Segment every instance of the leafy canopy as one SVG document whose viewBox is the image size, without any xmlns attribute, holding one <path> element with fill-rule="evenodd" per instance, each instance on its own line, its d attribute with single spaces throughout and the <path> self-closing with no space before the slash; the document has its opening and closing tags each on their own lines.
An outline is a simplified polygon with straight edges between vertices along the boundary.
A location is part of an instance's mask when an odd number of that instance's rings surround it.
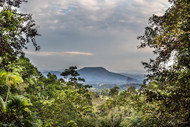
<svg viewBox="0 0 190 127">
<path fill-rule="evenodd" d="M 4 1 L 0 0 L 0 5 L 2 8 L 0 12 L 0 57 L 2 57 L 3 63 L 1 64 L 8 64 L 8 61 L 13 61 L 17 55 L 24 55 L 23 49 L 27 49 L 26 44 L 30 42 L 32 42 L 35 48 L 35 50 L 39 50 L 40 48 L 37 44 L 35 37 L 40 35 L 37 31 L 37 27 L 34 20 L 32 19 L 32 15 L 30 14 L 17 13 L 17 9 L 13 8 L 13 6 L 15 7 L 19 7 L 19 5 L 23 2 L 20 0 L 16 0 L 12 1 L 8 0 Z"/>
</svg>

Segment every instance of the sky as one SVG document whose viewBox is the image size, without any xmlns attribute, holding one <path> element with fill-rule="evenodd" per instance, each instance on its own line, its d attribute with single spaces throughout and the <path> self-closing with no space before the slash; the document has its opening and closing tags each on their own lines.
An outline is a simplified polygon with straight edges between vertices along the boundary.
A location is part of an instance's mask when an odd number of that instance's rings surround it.
<svg viewBox="0 0 190 127">
<path fill-rule="evenodd" d="M 41 70 L 56 70 L 68 68 L 70 66 L 77 66 L 78 68 L 89 67 L 104 67 L 111 71 L 117 72 L 140 73 L 145 71 L 141 63 L 143 61 L 147 61 L 151 58 L 155 57 L 152 52 L 152 49 L 147 48 L 143 49 L 136 49 L 140 44 L 140 40 L 137 40 L 137 36 L 143 35 L 145 28 L 148 24 L 148 19 L 154 14 L 159 15 L 163 15 L 166 10 L 169 6 L 168 0 L 28 0 L 28 3 L 22 4 L 20 10 L 25 13 L 31 13 L 38 27 L 38 31 L 42 36 L 36 38 L 38 43 L 41 47 L 41 51 L 35 52 L 33 47 L 29 44 L 29 48 L 25 51 L 26 57 L 30 58 L 31 62 Z"/>
</svg>

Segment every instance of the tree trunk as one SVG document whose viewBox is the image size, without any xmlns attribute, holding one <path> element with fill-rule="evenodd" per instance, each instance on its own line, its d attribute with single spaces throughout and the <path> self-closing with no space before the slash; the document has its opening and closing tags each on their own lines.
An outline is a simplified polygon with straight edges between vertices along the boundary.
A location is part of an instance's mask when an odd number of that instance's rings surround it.
<svg viewBox="0 0 190 127">
<path fill-rule="evenodd" d="M 6 98 L 5 102 L 9 101 L 8 100 L 8 98 L 10 91 L 10 86 L 8 84 L 8 89 Z"/>
</svg>

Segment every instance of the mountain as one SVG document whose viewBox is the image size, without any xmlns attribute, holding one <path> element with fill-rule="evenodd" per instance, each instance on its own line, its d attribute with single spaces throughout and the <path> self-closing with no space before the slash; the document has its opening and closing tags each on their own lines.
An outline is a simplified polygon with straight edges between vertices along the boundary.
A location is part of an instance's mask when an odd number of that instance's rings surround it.
<svg viewBox="0 0 190 127">
<path fill-rule="evenodd" d="M 97 89 L 112 88 L 116 86 L 120 87 L 121 89 L 125 89 L 131 86 L 136 86 L 134 87 L 139 88 L 141 83 L 142 83 L 141 80 L 137 79 L 140 77 L 133 75 L 127 75 L 111 72 L 102 67 L 85 67 L 76 71 L 80 74 L 80 77 L 85 79 L 84 85 L 91 85 L 95 88 Z M 60 75 L 62 71 L 42 71 L 42 74 L 46 76 L 48 73 L 49 72 L 55 74 L 58 78 L 62 77 Z"/>
<path fill-rule="evenodd" d="M 138 74 L 125 73 L 121 73 L 122 75 L 133 78 L 137 80 L 137 83 L 142 84 L 144 79 L 146 78 L 145 74 L 137 73 Z"/>
<path fill-rule="evenodd" d="M 79 76 L 85 79 L 85 84 L 98 84 L 96 83 L 101 84 L 99 83 L 106 84 L 118 84 L 116 85 L 126 84 L 130 82 L 136 81 L 136 79 L 129 77 L 116 73 L 111 72 L 102 67 L 87 67 L 83 68 L 79 70 L 78 69 L 78 73 L 81 75 Z"/>
</svg>

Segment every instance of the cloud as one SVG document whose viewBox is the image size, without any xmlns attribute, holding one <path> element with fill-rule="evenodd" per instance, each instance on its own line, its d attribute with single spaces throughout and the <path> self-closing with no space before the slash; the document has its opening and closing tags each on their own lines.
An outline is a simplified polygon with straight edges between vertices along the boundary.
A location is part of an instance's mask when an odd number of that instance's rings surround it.
<svg viewBox="0 0 190 127">
<path fill-rule="evenodd" d="M 132 4 L 130 5 L 131 9 L 131 10 L 135 10 L 135 8 L 138 8 L 138 10 L 141 14 L 146 15 L 154 14 L 158 15 L 162 15 L 163 13 L 169 5 L 169 2 L 166 0 L 161 0 L 163 1 L 159 0 L 133 0 Z"/>
<path fill-rule="evenodd" d="M 23 11 L 27 11 L 33 14 L 34 17 L 41 28 L 46 31 L 56 30 L 59 31 L 67 31 L 84 32 L 87 28 L 88 33 L 93 31 L 98 32 L 102 31 L 108 33 L 115 31 L 122 31 L 127 29 L 135 32 L 142 28 L 145 24 L 148 18 L 154 13 L 160 14 L 163 13 L 168 4 L 167 5 L 167 1 L 151 0 L 111 0 L 54 0 L 56 1 L 48 0 L 33 0 L 24 6 L 23 7 Z M 30 5 L 30 7 L 26 6 Z"/>
<path fill-rule="evenodd" d="M 150 49 L 138 50 L 137 47 L 141 43 L 138 43 L 137 36 L 142 35 L 145 27 L 148 25 L 148 18 L 153 14 L 162 15 L 169 6 L 167 0 L 163 1 L 164 0 L 29 0 L 29 2 L 22 5 L 21 9 L 24 12 L 33 14 L 33 17 L 36 22 L 36 24 L 40 26 L 39 32 L 43 36 L 36 39 L 41 47 L 41 52 L 33 52 L 27 51 L 26 54 L 38 65 L 44 64 L 43 59 L 48 59 L 48 64 L 47 66 L 55 68 L 59 67 L 63 67 L 63 64 L 71 65 L 76 63 L 80 66 L 101 66 L 118 69 L 120 70 L 130 68 L 143 68 L 139 66 L 140 62 L 153 56 Z M 64 57 L 60 58 L 54 56 L 76 56 L 74 57 Z M 78 52 L 61 52 L 63 51 L 80 51 Z M 39 56 L 50 56 L 48 57 L 37 57 Z M 85 56 L 93 56 L 88 58 Z"/>
<path fill-rule="evenodd" d="M 93 56 L 94 54 L 93 53 L 83 52 L 52 52 L 42 51 L 44 52 L 39 51 L 39 52 L 26 51 L 24 52 L 28 55 L 39 56 L 76 56 L 80 55 L 85 56 Z"/>
</svg>

